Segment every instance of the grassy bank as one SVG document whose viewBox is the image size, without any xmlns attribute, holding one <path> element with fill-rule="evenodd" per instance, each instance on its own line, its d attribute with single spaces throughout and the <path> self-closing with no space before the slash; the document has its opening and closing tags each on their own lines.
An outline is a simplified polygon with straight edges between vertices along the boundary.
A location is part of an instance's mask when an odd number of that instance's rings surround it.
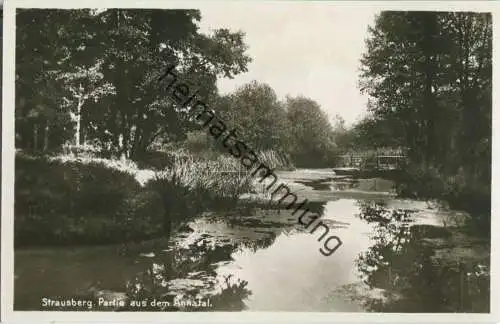
<svg viewBox="0 0 500 324">
<path fill-rule="evenodd" d="M 136 174 L 140 171 L 133 162 L 98 159 L 81 159 L 69 157 L 47 158 L 16 154 L 15 192 L 15 246 L 40 245 L 92 244 L 100 244 L 142 240 L 169 234 L 175 225 L 203 211 L 211 209 L 226 208 L 236 203 L 241 193 L 251 190 L 251 181 L 238 173 L 220 173 L 234 168 L 234 161 L 222 157 L 214 161 L 203 161 L 188 157 L 172 159 L 168 168 L 156 172 L 150 171 L 155 175 L 143 185 L 137 181 Z"/>
<path fill-rule="evenodd" d="M 489 237 L 490 231 L 491 207 L 491 184 L 472 174 L 466 172 L 462 169 L 455 173 L 450 175 L 445 174 L 436 168 L 427 166 L 417 165 L 409 165 L 404 168 L 404 171 L 398 174 L 396 178 L 396 190 L 399 196 L 417 199 L 432 199 L 439 200 L 446 203 L 452 208 L 466 211 L 472 216 L 470 225 L 481 234 Z"/>
</svg>

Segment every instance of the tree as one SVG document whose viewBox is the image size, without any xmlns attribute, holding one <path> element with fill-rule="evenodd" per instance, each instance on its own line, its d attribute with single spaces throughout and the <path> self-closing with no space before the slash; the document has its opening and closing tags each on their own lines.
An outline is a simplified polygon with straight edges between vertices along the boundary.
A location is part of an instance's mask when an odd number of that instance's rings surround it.
<svg viewBox="0 0 500 324">
<path fill-rule="evenodd" d="M 354 149 L 355 141 L 354 133 L 353 128 L 348 128 L 345 124 L 345 120 L 341 116 L 337 114 L 333 119 L 333 128 L 335 143 L 338 149 L 343 152 Z"/>
<path fill-rule="evenodd" d="M 269 85 L 259 83 L 254 81 L 250 83 L 242 86 L 233 93 L 218 99 L 217 107 L 217 111 L 225 121 L 237 128 L 238 137 L 243 140 L 256 151 L 273 150 L 280 152 L 286 152 L 288 141 L 288 134 L 289 126 L 286 112 L 284 106 L 279 101 L 274 91 Z"/>
<path fill-rule="evenodd" d="M 338 114 L 337 113 L 333 119 L 333 128 L 335 133 L 342 133 L 346 132 L 347 128 L 346 127 L 344 118 Z"/>
<path fill-rule="evenodd" d="M 169 64 L 178 64 L 178 75 L 184 80 L 190 80 L 198 91 L 198 97 L 209 98 L 215 94 L 217 75 L 230 77 L 245 70 L 249 58 L 243 54 L 246 48 L 243 42 L 243 33 L 232 34 L 227 30 L 219 30 L 208 36 L 198 33 L 196 22 L 202 18 L 198 10 L 107 10 L 99 15 L 98 28 L 102 30 L 103 25 L 108 26 L 109 33 L 104 42 L 97 42 L 98 37 L 94 37 L 94 45 L 103 47 L 105 67 L 104 72 L 107 79 L 112 80 L 118 92 L 109 108 L 107 121 L 98 125 L 112 135 L 113 146 L 120 147 L 120 152 L 134 158 L 142 154 L 153 141 L 159 138 L 169 141 L 185 137 L 190 124 L 167 99 L 159 86 L 155 82 Z"/>
<path fill-rule="evenodd" d="M 100 71 L 102 61 L 89 68 L 77 66 L 74 72 L 59 73 L 55 78 L 64 80 L 65 86 L 71 95 L 67 97 L 63 97 L 64 102 L 69 107 L 69 111 L 72 121 L 76 122 L 75 139 L 75 145 L 79 146 L 81 143 L 80 139 L 82 131 L 81 127 L 82 121 L 82 110 L 88 100 L 93 100 L 96 104 L 103 96 L 116 94 L 114 86 L 109 82 L 103 80 L 103 75 Z M 83 123 L 87 125 L 91 122 Z"/>
<path fill-rule="evenodd" d="M 343 144 L 342 147 L 349 149 L 374 150 L 385 148 L 390 148 L 394 149 L 403 147 L 404 143 L 400 137 L 394 135 L 402 132 L 396 129 L 400 123 L 387 119 L 378 118 L 374 116 L 368 115 L 348 129 L 341 138 Z"/>
<path fill-rule="evenodd" d="M 337 147 L 335 143 L 335 134 L 331 124 L 329 123 L 327 115 L 322 111 L 318 103 L 308 98 L 299 96 L 294 98 L 290 97 L 286 97 L 286 108 L 288 119 L 291 125 L 291 131 L 289 136 L 291 137 L 291 150 L 293 159 L 299 166 L 316 167 L 332 165 L 337 155 Z"/>
<path fill-rule="evenodd" d="M 491 43 L 492 31 L 490 14 L 457 12 L 383 12 L 377 19 L 374 27 L 369 30 L 370 36 L 367 41 L 367 51 L 362 57 L 361 90 L 371 96 L 372 104 L 369 108 L 374 115 L 376 123 L 386 123 L 387 127 L 409 150 L 410 158 L 416 162 L 435 166 L 447 173 L 455 173 L 460 167 L 472 168 L 471 172 L 489 174 L 491 123 Z"/>
<path fill-rule="evenodd" d="M 64 104 L 62 94 L 64 86 L 63 82 L 57 78 L 57 74 L 72 66 L 68 61 L 73 48 L 78 48 L 78 44 L 83 37 L 81 25 L 85 23 L 84 18 L 90 14 L 89 10 L 45 10 L 17 9 L 16 48 L 16 146 L 36 151 L 58 146 L 71 136 L 71 119 L 67 111 L 60 106 Z M 74 60 L 72 64 L 78 64 Z"/>
<path fill-rule="evenodd" d="M 246 70 L 246 64 L 251 60 L 245 53 L 246 49 L 241 32 L 233 33 L 226 29 L 217 30 L 210 35 L 199 33 L 197 23 L 202 18 L 198 10 L 135 10 L 130 9 L 96 10 L 29 10 L 18 12 L 17 83 L 19 101 L 16 108 L 18 128 L 19 145 L 23 148 L 37 146 L 27 133 L 31 130 L 37 134 L 40 123 L 49 118 L 40 111 L 59 111 L 71 122 L 71 116 L 82 129 L 74 135 L 75 141 L 81 132 L 90 140 L 98 140 L 102 145 L 128 157 L 137 158 L 156 140 L 169 141 L 183 137 L 193 124 L 176 112 L 178 108 L 171 104 L 157 81 L 168 65 L 178 64 L 180 78 L 191 81 L 201 98 L 211 98 L 217 93 L 216 82 L 218 76 L 231 77 Z M 32 110 L 36 111 L 36 118 L 26 119 Z M 40 55 L 32 61 L 32 48 Z M 59 129 L 69 129 L 69 125 L 58 125 Z M 41 101 L 45 109 L 39 108 Z"/>
</svg>

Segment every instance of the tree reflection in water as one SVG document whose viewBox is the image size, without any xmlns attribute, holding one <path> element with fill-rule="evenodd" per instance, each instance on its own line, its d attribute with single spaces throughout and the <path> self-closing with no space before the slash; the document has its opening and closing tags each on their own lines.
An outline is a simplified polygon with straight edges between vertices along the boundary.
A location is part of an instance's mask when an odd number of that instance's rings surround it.
<svg viewBox="0 0 500 324">
<path fill-rule="evenodd" d="M 239 311 L 246 309 L 245 300 L 252 293 L 247 288 L 248 281 L 237 279 L 232 275 L 219 277 L 216 271 L 218 264 L 232 260 L 231 255 L 242 246 L 255 250 L 268 247 L 274 242 L 276 235 L 269 235 L 260 240 L 243 242 L 236 244 L 227 244 L 223 245 L 209 244 L 207 240 L 200 240 L 190 245 L 186 248 L 177 248 L 175 252 L 169 252 L 159 261 L 153 262 L 150 267 L 128 282 L 127 291 L 128 300 L 151 300 L 155 298 L 164 301 L 168 301 L 171 305 L 162 307 L 148 305 L 140 308 L 129 306 L 121 310 L 132 311 Z M 194 301 L 198 298 L 209 299 L 213 307 L 181 307 L 174 305 L 174 300 Z"/>
<path fill-rule="evenodd" d="M 459 258 L 450 262 L 450 258 L 436 257 L 436 246 L 429 243 L 431 239 L 446 239 L 451 236 L 451 232 L 446 228 L 427 225 L 421 225 L 411 224 L 415 210 L 388 209 L 384 203 L 379 202 L 359 201 L 360 211 L 359 217 L 364 220 L 375 225 L 374 231 L 371 237 L 374 243 L 367 251 L 360 254 L 356 262 L 359 271 L 363 280 L 371 289 L 376 288 L 382 289 L 384 298 L 365 298 L 364 303 L 366 308 L 372 311 L 389 312 L 489 312 L 489 271 L 485 270 L 489 267 L 489 259 L 480 261 L 488 265 L 482 265 L 477 262 L 467 262 Z"/>
<path fill-rule="evenodd" d="M 140 308 L 128 307 L 123 310 L 130 311 L 239 311 L 246 309 L 245 300 L 251 295 L 251 291 L 247 288 L 248 282 L 236 278 L 232 275 L 218 276 L 216 269 L 222 263 L 232 261 L 232 253 L 246 249 L 255 252 L 261 249 L 266 249 L 274 243 L 278 235 L 284 234 L 288 231 L 296 231 L 296 221 L 279 218 L 282 213 L 275 209 L 267 209 L 253 208 L 251 215 L 243 215 L 239 213 L 229 213 L 223 217 L 215 217 L 212 222 L 223 220 L 231 228 L 242 228 L 241 236 L 237 234 L 241 231 L 234 231 L 235 236 L 222 241 L 209 235 L 203 236 L 195 242 L 184 248 L 176 247 L 175 249 L 155 258 L 150 267 L 135 276 L 127 285 L 127 299 L 140 301 L 156 299 L 169 302 L 169 306 L 160 307 L 148 305 Z M 190 307 L 182 308 L 174 305 L 174 299 L 181 300 L 195 300 L 200 297 L 209 299 L 213 307 Z M 322 213 L 325 203 L 311 203 L 312 208 L 316 212 Z M 247 238 L 249 227 L 252 234 Z M 211 217 L 205 217 L 209 223 Z"/>
<path fill-rule="evenodd" d="M 253 241 L 251 240 L 242 241 L 240 246 L 240 250 L 242 248 L 246 248 L 255 253 L 259 250 L 268 248 L 269 247 L 274 243 L 277 237 L 277 235 L 273 232 L 269 232 L 269 235 L 267 235 L 258 240 Z"/>
</svg>

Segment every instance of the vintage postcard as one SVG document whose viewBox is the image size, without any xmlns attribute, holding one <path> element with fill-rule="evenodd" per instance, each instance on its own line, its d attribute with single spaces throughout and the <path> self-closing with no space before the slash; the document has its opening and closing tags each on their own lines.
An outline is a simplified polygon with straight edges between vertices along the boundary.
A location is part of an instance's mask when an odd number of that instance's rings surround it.
<svg viewBox="0 0 500 324">
<path fill-rule="evenodd" d="M 2 321 L 7 323 L 90 322 L 307 322 L 498 322 L 498 238 L 495 234 L 494 165 L 494 124 L 499 94 L 493 95 L 493 82 L 498 80 L 498 4 L 490 2 L 188 1 L 3 1 L 2 237 Z"/>
</svg>

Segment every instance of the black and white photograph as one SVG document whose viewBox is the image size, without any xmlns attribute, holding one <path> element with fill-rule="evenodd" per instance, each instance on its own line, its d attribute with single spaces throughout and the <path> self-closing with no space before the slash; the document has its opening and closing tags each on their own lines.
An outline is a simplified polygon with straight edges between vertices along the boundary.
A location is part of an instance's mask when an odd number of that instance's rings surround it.
<svg viewBox="0 0 500 324">
<path fill-rule="evenodd" d="M 494 314 L 492 206 L 493 60 L 493 6 L 456 8 L 442 1 L 440 7 L 389 5 L 327 1 L 187 1 L 170 6 L 168 1 L 154 1 L 146 8 L 128 1 L 99 7 L 97 2 L 83 2 L 75 8 L 54 5 L 27 7 L 22 1 L 5 1 L 4 31 L 12 42 L 4 62 L 4 99 L 3 103 L 2 234 L 2 258 L 2 300 L 8 313 L 41 312 L 47 316 L 66 313 L 81 321 L 89 313 L 145 312 L 149 313 L 228 312 L 247 314 L 260 312 L 323 313 L 338 321 L 341 313 L 477 314 L 487 316 Z"/>
</svg>

